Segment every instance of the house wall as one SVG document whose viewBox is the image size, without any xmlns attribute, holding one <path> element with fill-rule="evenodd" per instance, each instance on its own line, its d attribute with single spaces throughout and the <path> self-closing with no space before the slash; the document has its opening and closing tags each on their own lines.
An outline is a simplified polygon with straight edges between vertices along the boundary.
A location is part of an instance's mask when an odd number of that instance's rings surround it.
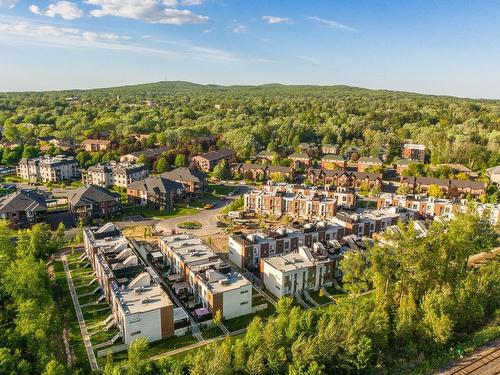
<svg viewBox="0 0 500 375">
<path fill-rule="evenodd" d="M 228 291 L 223 293 L 223 297 L 222 301 L 223 307 L 223 315 L 225 319 L 229 319 L 243 315 L 251 314 L 252 310 L 252 285 L 248 284 L 238 289 Z"/>
</svg>

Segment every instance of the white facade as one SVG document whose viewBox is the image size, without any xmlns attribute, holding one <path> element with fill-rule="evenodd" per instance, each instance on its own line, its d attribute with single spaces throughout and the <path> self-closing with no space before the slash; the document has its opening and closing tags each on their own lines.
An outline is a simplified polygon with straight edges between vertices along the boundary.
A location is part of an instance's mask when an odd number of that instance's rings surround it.
<svg viewBox="0 0 500 375">
<path fill-rule="evenodd" d="M 17 176 L 26 180 L 33 182 L 58 182 L 78 178 L 80 174 L 78 163 L 74 158 L 62 155 L 59 155 L 55 157 L 43 156 L 38 158 L 26 159 L 22 159 L 19 163 L 16 169 Z"/>
<path fill-rule="evenodd" d="M 82 179 L 85 184 L 92 184 L 104 187 L 117 186 L 126 188 L 131 182 L 142 180 L 149 176 L 149 172 L 143 164 L 133 164 L 112 162 L 107 164 L 102 164 L 91 167 L 82 174 Z"/>
</svg>

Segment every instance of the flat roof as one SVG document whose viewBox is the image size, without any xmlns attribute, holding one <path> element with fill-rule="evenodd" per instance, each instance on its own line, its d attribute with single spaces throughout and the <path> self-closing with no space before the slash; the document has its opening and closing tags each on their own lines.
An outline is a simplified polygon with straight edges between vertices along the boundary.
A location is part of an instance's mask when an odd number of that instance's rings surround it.
<svg viewBox="0 0 500 375">
<path fill-rule="evenodd" d="M 266 258 L 262 260 L 277 270 L 283 272 L 288 272 L 314 266 L 314 263 L 309 260 L 298 253 L 295 252 L 284 255 Z"/>
<path fill-rule="evenodd" d="M 139 292 L 134 289 L 123 289 L 119 288 L 114 290 L 115 293 L 120 302 L 120 305 L 126 315 L 146 312 L 162 308 L 167 306 L 174 305 L 170 299 L 160 286 L 156 284 L 151 284 L 147 286 L 136 288 Z"/>
</svg>

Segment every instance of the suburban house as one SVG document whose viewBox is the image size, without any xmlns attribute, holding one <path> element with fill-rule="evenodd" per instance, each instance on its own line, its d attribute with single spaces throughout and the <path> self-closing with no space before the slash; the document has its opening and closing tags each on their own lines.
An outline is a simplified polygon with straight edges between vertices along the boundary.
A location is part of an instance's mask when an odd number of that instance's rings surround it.
<svg viewBox="0 0 500 375">
<path fill-rule="evenodd" d="M 340 155 L 330 154 L 326 154 L 328 155 L 323 156 L 321 160 L 321 168 L 323 169 L 330 170 L 334 170 L 338 169 L 345 170 L 347 165 L 347 163 L 345 159 Z"/>
<path fill-rule="evenodd" d="M 126 188 L 131 182 L 142 180 L 149 176 L 149 170 L 142 164 L 117 163 L 113 161 L 108 163 L 101 163 L 90 167 L 85 171 L 82 172 L 82 182 L 85 184 L 91 184 L 104 187 L 117 186 Z"/>
<path fill-rule="evenodd" d="M 359 156 L 361 149 L 360 147 L 353 145 L 354 146 L 350 146 L 345 150 L 344 155 L 345 159 L 348 160 L 356 160 Z"/>
<path fill-rule="evenodd" d="M 292 162 L 292 167 L 295 169 L 306 169 L 312 165 L 312 159 L 307 153 L 297 152 L 292 154 L 288 157 Z"/>
<path fill-rule="evenodd" d="M 95 185 L 87 185 L 79 188 L 71 192 L 71 194 L 68 198 L 70 209 L 74 217 L 78 220 L 89 221 L 96 218 L 101 218 L 108 219 L 120 215 L 122 211 L 122 207 L 119 194 L 110 191 L 103 187 Z"/>
<path fill-rule="evenodd" d="M 442 167 L 441 166 L 450 168 L 455 174 L 462 173 L 468 176 L 472 173 L 472 170 L 465 166 L 461 164 L 453 163 L 446 163 L 442 164 L 439 164 L 438 167 Z"/>
<path fill-rule="evenodd" d="M 325 144 L 321 146 L 321 153 L 324 155 L 333 154 L 331 155 L 336 155 L 340 153 L 340 145 L 336 144 Z"/>
<path fill-rule="evenodd" d="M 293 181 L 295 178 L 295 171 L 292 167 L 267 165 L 267 171 L 266 169 L 267 177 L 268 179 L 272 179 L 274 175 L 280 175 L 284 176 L 287 181 Z"/>
<path fill-rule="evenodd" d="M 219 311 L 224 319 L 229 319 L 252 313 L 252 283 L 240 274 L 235 271 L 197 237 L 191 234 L 173 234 L 175 235 L 161 237 L 159 243 L 160 249 L 164 255 L 164 259 L 170 267 L 170 279 L 177 280 L 171 288 L 178 294 L 185 293 L 194 300 L 194 305 L 199 304 L 213 316 Z M 194 310 L 196 316 L 198 310 Z"/>
<path fill-rule="evenodd" d="M 132 182 L 127 188 L 128 202 L 135 205 L 146 206 L 162 210 L 167 210 L 173 208 L 175 200 L 180 196 L 184 195 L 185 191 L 184 186 L 180 183 L 161 176 L 152 176 L 143 180 Z"/>
<path fill-rule="evenodd" d="M 256 156 L 256 158 L 257 162 L 264 163 L 271 163 L 273 160 L 277 155 L 275 152 L 269 151 L 260 151 Z"/>
<path fill-rule="evenodd" d="M 59 155 L 54 157 L 48 156 L 42 156 L 35 158 L 22 158 L 16 168 L 17 176 L 31 182 L 60 182 L 75 179 L 80 177 L 80 170 L 78 161 L 71 156 Z"/>
<path fill-rule="evenodd" d="M 120 162 L 125 163 L 137 163 L 140 156 L 144 156 L 145 159 L 151 162 L 153 162 L 159 158 L 162 154 L 169 149 L 166 147 L 156 147 L 158 148 L 147 149 L 140 151 L 134 152 L 124 155 L 120 157 Z"/>
<path fill-rule="evenodd" d="M 300 246 L 306 246 L 310 247 L 316 242 L 326 243 L 335 240 L 340 240 L 344 235 L 344 227 L 324 221 L 315 223 L 309 223 L 297 228 L 282 228 L 264 233 L 257 233 L 247 234 L 240 232 L 236 232 L 230 235 L 229 240 L 229 251 L 228 256 L 229 260 L 241 268 L 254 269 L 259 269 L 260 261 L 263 258 L 278 256 L 292 252 L 297 251 Z"/>
<path fill-rule="evenodd" d="M 9 221 L 9 225 L 13 228 L 25 228 L 37 223 L 45 221 L 47 213 L 47 206 L 45 197 L 42 193 L 35 190 L 19 190 L 1 198 L 0 201 L 0 219 Z"/>
<path fill-rule="evenodd" d="M 383 162 L 377 157 L 362 157 L 358 159 L 357 163 L 357 171 L 360 172 L 365 172 L 366 169 L 372 167 L 381 167 L 383 166 Z"/>
<path fill-rule="evenodd" d="M 271 185 L 265 185 L 262 190 L 253 190 L 248 193 L 244 194 L 244 207 L 245 211 L 254 212 L 260 214 L 273 215 L 279 217 L 285 215 L 289 215 L 295 219 L 310 220 L 323 220 L 333 218 L 337 211 L 337 200 L 334 195 L 330 195 L 318 189 L 312 189 L 305 186 L 283 185 L 279 186 Z"/>
<path fill-rule="evenodd" d="M 427 177 L 403 177 L 401 180 L 401 185 L 405 187 L 410 194 L 427 194 L 430 186 L 434 185 L 438 186 L 446 197 L 451 198 L 464 198 L 469 194 L 475 198 L 477 198 L 486 192 L 485 185 L 483 182 L 477 181 L 479 182 L 474 181 L 450 179 L 442 179 Z"/>
<path fill-rule="evenodd" d="M 60 147 L 63 151 L 67 151 L 75 148 L 76 145 L 74 139 L 70 138 L 64 138 L 60 139 L 52 139 L 47 142 L 57 147 Z"/>
<path fill-rule="evenodd" d="M 335 269 L 341 256 L 329 251 L 321 242 L 315 242 L 311 248 L 304 246 L 299 246 L 298 251 L 282 255 L 271 257 L 261 259 L 260 270 L 261 279 L 266 289 L 278 298 L 289 295 L 292 296 L 300 295 L 307 291 L 316 291 L 324 287 L 332 285 L 335 275 Z"/>
<path fill-rule="evenodd" d="M 322 169 L 311 169 L 308 170 L 308 179 L 314 184 L 319 184 L 339 186 L 356 188 L 360 188 L 364 183 L 369 189 L 376 188 L 380 189 L 382 186 L 382 177 L 380 174 L 376 174 L 364 172 L 358 172 L 338 171 Z"/>
<path fill-rule="evenodd" d="M 419 144 L 413 144 L 409 143 L 403 145 L 402 156 L 403 159 L 407 159 L 417 161 L 424 162 L 425 158 L 425 152 L 426 148 L 425 145 Z"/>
<path fill-rule="evenodd" d="M 95 276 L 103 296 L 111 308 L 111 313 L 106 320 L 106 330 L 116 325 L 120 331 L 113 339 L 121 338 L 128 345 L 138 338 L 143 337 L 152 342 L 185 333 L 183 329 L 176 329 L 183 321 L 189 325 L 187 315 L 182 308 L 175 308 L 170 298 L 157 281 L 158 277 L 151 268 L 147 268 L 137 253 L 137 249 L 124 237 L 119 229 L 112 223 L 108 223 L 101 227 L 84 228 L 84 243 L 86 255 L 95 272 Z"/>
<path fill-rule="evenodd" d="M 263 181 L 267 179 L 267 166 L 263 164 L 256 164 L 238 163 L 234 163 L 230 165 L 233 175 L 238 174 L 241 178 L 254 180 Z"/>
<path fill-rule="evenodd" d="M 234 151 L 230 149 L 222 149 L 218 151 L 210 151 L 206 153 L 199 155 L 193 157 L 191 161 L 192 161 L 194 167 L 197 168 L 206 173 L 212 171 L 213 169 L 220 161 L 225 160 L 229 163 L 233 158 L 234 160 L 235 155 Z"/>
<path fill-rule="evenodd" d="M 182 184 L 187 192 L 192 194 L 196 194 L 204 192 L 208 186 L 206 175 L 202 172 L 196 169 L 192 169 L 184 167 L 180 167 L 168 172 L 163 173 L 161 176 L 170 180 L 175 181 Z"/>
<path fill-rule="evenodd" d="M 111 140 L 103 139 L 86 139 L 81 143 L 81 147 L 86 151 L 91 152 L 99 151 L 98 152 L 111 150 L 110 149 L 112 148 L 112 144 Z"/>
</svg>

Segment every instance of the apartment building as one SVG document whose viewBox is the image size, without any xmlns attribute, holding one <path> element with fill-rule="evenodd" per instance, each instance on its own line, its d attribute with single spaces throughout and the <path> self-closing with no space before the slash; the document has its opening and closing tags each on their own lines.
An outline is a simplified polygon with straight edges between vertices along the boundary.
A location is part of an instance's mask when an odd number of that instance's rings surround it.
<svg viewBox="0 0 500 375">
<path fill-rule="evenodd" d="M 97 165 L 89 167 L 87 170 L 82 172 L 82 182 L 87 185 L 97 185 L 103 187 L 117 186 L 126 188 L 130 184 L 135 181 L 143 180 L 149 176 L 149 170 L 142 164 L 117 163 L 113 161 L 108 163 L 101 163 Z"/>
<path fill-rule="evenodd" d="M 412 219 L 417 219 L 418 215 L 414 211 L 401 207 L 390 207 L 390 208 L 379 210 L 367 211 L 362 213 L 350 214 L 344 212 L 338 213 L 332 222 L 344 228 L 344 232 L 346 235 L 353 234 L 359 236 L 371 237 L 375 233 L 385 231 L 389 226 L 396 225 L 400 220 L 405 221 Z"/>
<path fill-rule="evenodd" d="M 313 160 L 307 153 L 303 152 L 297 152 L 292 154 L 288 157 L 292 162 L 292 167 L 295 169 L 306 169 L 312 165 Z"/>
<path fill-rule="evenodd" d="M 206 175 L 199 170 L 181 167 L 168 172 L 163 173 L 161 176 L 168 179 L 182 184 L 187 192 L 193 194 L 198 194 L 204 192 L 208 187 L 208 183 Z"/>
<path fill-rule="evenodd" d="M 70 210 L 76 220 L 88 221 L 94 219 L 101 218 L 108 219 L 120 215 L 122 212 L 122 207 L 120 195 L 103 187 L 95 185 L 87 185 L 72 191 L 68 199 Z"/>
<path fill-rule="evenodd" d="M 191 161 L 194 167 L 206 173 L 212 171 L 213 169 L 220 161 L 225 160 L 229 162 L 235 157 L 234 151 L 230 149 L 222 149 L 218 151 L 210 151 L 206 153 L 199 155 L 193 157 Z"/>
<path fill-rule="evenodd" d="M 305 291 L 314 291 L 326 286 L 331 286 L 333 282 L 338 260 L 340 258 L 339 254 L 330 253 L 322 243 L 314 243 L 312 247 L 300 246 L 297 251 L 282 255 L 261 259 L 260 270 L 261 279 L 267 290 L 279 298 L 289 295 L 293 296 L 302 294 Z"/>
<path fill-rule="evenodd" d="M 425 153 L 426 147 L 422 144 L 418 144 L 408 143 L 403 145 L 402 156 L 403 159 L 407 159 L 417 161 L 424 162 L 425 157 Z"/>
<path fill-rule="evenodd" d="M 500 224 L 500 204 L 491 204 L 474 202 L 472 204 L 465 199 L 450 199 L 429 197 L 421 195 L 411 196 L 405 196 L 388 194 L 384 194 L 378 197 L 377 204 L 377 209 L 382 209 L 396 206 L 405 208 L 416 212 L 420 218 L 432 218 L 436 217 L 451 218 L 458 213 L 467 211 L 470 207 L 475 208 L 480 215 L 484 214 L 492 225 L 496 225 Z"/>
<path fill-rule="evenodd" d="M 252 313 L 252 283 L 240 274 L 234 271 L 216 254 L 197 237 L 191 234 L 176 234 L 162 237 L 159 242 L 160 249 L 164 255 L 165 262 L 170 266 L 170 279 L 175 279 L 175 275 L 179 275 L 178 280 L 172 287 L 179 295 L 183 290 L 194 299 L 195 303 L 200 304 L 214 316 L 219 310 L 225 320 Z"/>
<path fill-rule="evenodd" d="M 243 178 L 263 181 L 268 180 L 273 178 L 273 175 L 278 174 L 283 176 L 286 180 L 291 181 L 295 178 L 295 172 L 293 168 L 289 167 L 279 166 L 275 166 L 260 164 L 234 163 L 230 165 L 233 175 L 238 174 Z"/>
<path fill-rule="evenodd" d="M 160 176 L 151 176 L 143 180 L 132 182 L 127 188 L 128 202 L 131 204 L 151 207 L 157 209 L 172 209 L 177 198 L 184 195 L 185 189 L 182 184 Z"/>
<path fill-rule="evenodd" d="M 174 316 L 177 310 L 167 294 L 157 282 L 158 278 L 154 271 L 144 265 L 128 241 L 113 223 L 109 223 L 99 228 L 84 227 L 84 243 L 86 255 L 95 272 L 96 278 L 106 300 L 110 304 L 111 313 L 106 320 L 107 325 L 116 325 L 125 344 L 129 344 L 140 337 L 145 337 L 151 342 L 176 335 Z"/>
<path fill-rule="evenodd" d="M 31 182 L 58 182 L 75 179 L 80 177 L 80 170 L 78 161 L 71 156 L 59 155 L 54 157 L 48 156 L 42 156 L 35 158 L 22 158 L 16 168 L 17 176 Z"/>
<path fill-rule="evenodd" d="M 339 155 L 332 154 L 328 154 L 324 156 L 323 156 L 321 160 L 321 168 L 327 170 L 335 170 L 339 169 L 341 170 L 345 170 L 347 166 L 347 162 L 344 158 L 343 156 Z"/>
<path fill-rule="evenodd" d="M 257 269 L 259 266 L 261 258 L 286 254 L 297 250 L 301 246 L 306 246 L 310 247 L 316 242 L 326 242 L 332 240 L 340 240 L 344 235 L 345 231 L 343 227 L 335 224 L 324 222 L 309 223 L 299 228 L 281 228 L 275 231 L 270 231 L 266 233 L 254 233 L 246 235 L 240 232 L 233 233 L 229 238 L 229 251 L 228 256 L 230 260 L 240 268 Z"/>
<path fill-rule="evenodd" d="M 323 144 L 325 145 L 321 145 L 321 153 L 324 155 L 331 154 L 336 155 L 340 153 L 340 145 L 336 144 Z"/>
<path fill-rule="evenodd" d="M 244 195 L 244 210 L 261 214 L 272 215 L 276 216 L 289 215 L 296 219 L 307 220 L 321 220 L 333 218 L 337 211 L 337 200 L 318 191 L 304 187 L 304 189 L 298 189 L 291 185 L 278 186 L 268 185 L 261 190 L 254 190 Z"/>
</svg>

